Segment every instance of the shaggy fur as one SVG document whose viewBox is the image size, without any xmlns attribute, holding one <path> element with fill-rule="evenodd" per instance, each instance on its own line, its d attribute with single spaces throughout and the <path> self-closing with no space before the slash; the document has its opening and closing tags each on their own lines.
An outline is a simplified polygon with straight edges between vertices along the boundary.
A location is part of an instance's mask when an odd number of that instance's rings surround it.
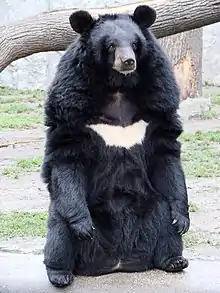
<svg viewBox="0 0 220 293">
<path fill-rule="evenodd" d="M 153 23 L 147 11 L 151 23 L 146 24 L 147 17 L 143 17 L 144 8 L 139 7 L 142 11 L 131 16 L 125 15 L 110 15 L 100 16 L 98 20 L 87 19 L 85 31 L 83 31 L 83 23 L 79 23 L 77 28 L 82 34 L 67 50 L 60 60 L 55 78 L 49 90 L 45 108 L 45 123 L 48 127 L 44 161 L 42 168 L 42 175 L 50 193 L 50 201 L 47 240 L 44 253 L 45 257 L 44 261 L 50 282 L 56 286 L 64 286 L 73 282 L 73 275 L 99 275 L 116 271 L 133 272 L 156 268 L 168 271 L 180 271 L 188 266 L 188 261 L 182 257 L 182 235 L 189 227 L 188 201 L 184 175 L 180 160 L 181 146 L 177 139 L 182 132 L 182 127 L 176 112 L 179 106 L 179 91 L 169 62 L 154 36 L 147 27 Z M 113 94 L 120 90 L 125 97 L 137 106 L 138 111 L 133 119 L 133 123 L 141 119 L 148 123 L 143 144 L 137 144 L 129 149 L 112 146 L 108 148 L 102 138 L 85 125 L 100 123 L 100 113 L 102 108 L 108 104 Z M 120 32 L 125 31 L 124 38 L 118 34 L 118 43 L 125 41 L 131 46 L 137 40 L 135 51 L 137 66 L 136 71 L 126 76 L 111 69 L 114 59 L 105 49 L 102 38 L 112 36 L 111 30 L 113 26 L 123 28 Z"/>
</svg>

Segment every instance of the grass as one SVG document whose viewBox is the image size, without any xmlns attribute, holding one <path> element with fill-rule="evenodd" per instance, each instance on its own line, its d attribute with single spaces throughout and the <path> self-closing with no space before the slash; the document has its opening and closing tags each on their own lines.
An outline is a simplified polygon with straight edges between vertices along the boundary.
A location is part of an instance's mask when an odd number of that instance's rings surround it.
<svg viewBox="0 0 220 293">
<path fill-rule="evenodd" d="M 194 213 L 192 212 L 197 212 L 199 209 L 198 205 L 196 203 L 190 202 L 189 203 L 189 212 Z"/>
<path fill-rule="evenodd" d="M 4 104 L 21 103 L 36 103 L 42 101 L 43 101 L 44 97 L 43 95 L 36 96 L 34 95 L 21 96 L 23 95 L 19 96 L 10 96 L 6 98 L 7 97 L 1 97 L 0 95 L 0 104 Z"/>
<path fill-rule="evenodd" d="M 41 90 L 18 90 L 6 87 L 0 87 L 0 105 L 6 104 L 10 104 L 15 103 L 15 104 L 22 103 L 35 103 L 43 100 L 45 92 Z"/>
<path fill-rule="evenodd" d="M 189 203 L 189 212 L 192 213 L 199 211 L 199 208 L 197 204 L 191 201 Z"/>
<path fill-rule="evenodd" d="M 212 142 L 220 142 L 220 131 L 210 131 L 206 132 L 198 131 L 192 134 L 190 133 L 185 133 L 181 136 L 181 140 L 184 142 L 192 142 L 194 143 L 199 142 L 205 142 L 206 144 Z"/>
<path fill-rule="evenodd" d="M 207 110 L 205 111 L 206 110 L 202 111 L 201 112 L 199 116 L 200 119 L 205 120 L 216 118 L 220 117 L 219 116 L 219 115 L 216 111 L 212 110 Z"/>
<path fill-rule="evenodd" d="M 220 162 L 219 158 L 220 154 L 220 132 L 216 131 L 203 133 L 199 131 L 194 134 L 185 134 L 181 136 L 182 146 L 182 161 L 183 167 L 187 177 L 216 177 L 220 176 Z"/>
<path fill-rule="evenodd" d="M 204 240 L 199 233 L 195 233 L 195 232 L 190 230 L 185 234 L 184 233 L 183 238 L 184 246 L 185 248 L 189 248 L 201 245 L 203 242 L 204 244 Z"/>
<path fill-rule="evenodd" d="M 39 90 L 15 90 L 10 88 L 4 87 L 0 87 L 0 130 L 4 130 L 15 129 L 19 130 L 35 128 L 36 127 L 43 122 L 43 111 L 42 102 L 44 98 L 44 92 Z M 35 103 L 35 105 L 30 105 L 30 103 Z"/>
<path fill-rule="evenodd" d="M 35 237 L 39 236 L 41 237 L 45 237 L 46 233 L 46 227 L 47 213 L 43 212 L 10 212 L 6 213 L 0 213 L 0 238 L 5 238 L 20 237 L 31 236 Z"/>
<path fill-rule="evenodd" d="M 13 114 L 27 113 L 31 113 L 34 112 L 39 111 L 40 107 L 34 107 L 26 104 L 20 103 L 16 104 L 12 103 L 6 103 L 8 104 L 4 104 L 0 105 L 0 113 Z"/>
<path fill-rule="evenodd" d="M 32 172 L 36 172 L 40 170 L 40 167 L 42 163 L 42 157 L 40 156 L 38 156 L 33 158 L 21 159 L 19 160 L 13 165 L 4 169 L 3 168 L 2 174 L 15 179 L 19 178 L 19 176 L 24 174 Z"/>
<path fill-rule="evenodd" d="M 188 177 L 195 177 L 199 178 L 204 177 L 219 177 L 220 175 L 220 167 L 219 152 L 215 152 L 208 148 L 203 148 L 202 146 L 197 149 L 194 145 L 194 151 L 192 146 L 189 145 L 187 150 L 183 150 L 182 157 L 182 161 L 184 169 L 185 172 Z M 190 149 L 191 146 L 191 151 Z"/>
<path fill-rule="evenodd" d="M 43 93 L 43 91 L 41 90 L 19 90 L 8 87 L 4 87 L 0 86 L 0 96 L 21 95 L 33 95 L 37 96 L 38 95 L 42 95 Z"/>
<path fill-rule="evenodd" d="M 216 94 L 218 95 L 213 95 L 211 98 L 211 103 L 214 105 L 220 105 L 220 94 Z"/>
<path fill-rule="evenodd" d="M 190 248 L 194 248 L 200 246 L 210 246 L 218 248 L 220 247 L 220 241 L 219 236 L 217 232 L 202 231 L 196 230 L 197 231 L 190 230 L 185 234 L 183 235 L 184 247 L 189 249 Z"/>
<path fill-rule="evenodd" d="M 1 113 L 0 118 L 0 130 L 11 129 L 19 129 L 17 130 L 34 128 L 36 127 L 43 122 L 43 116 L 39 109 L 37 114 L 35 110 L 35 112 L 30 114 L 26 113 L 14 114 Z"/>
</svg>

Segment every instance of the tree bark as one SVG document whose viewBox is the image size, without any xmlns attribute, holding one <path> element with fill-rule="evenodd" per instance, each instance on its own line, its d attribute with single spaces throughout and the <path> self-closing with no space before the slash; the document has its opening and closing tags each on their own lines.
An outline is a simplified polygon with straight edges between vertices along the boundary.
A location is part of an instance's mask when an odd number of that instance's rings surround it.
<svg viewBox="0 0 220 293">
<path fill-rule="evenodd" d="M 0 27 L 0 72 L 12 62 L 18 59 L 40 52 L 57 51 L 64 51 L 70 43 L 76 38 L 77 34 L 73 32 L 69 24 L 69 16 L 75 9 L 68 9 L 66 10 L 54 11 L 43 13 L 20 22 L 6 26 Z M 196 28 L 198 28 L 220 21 L 220 0 L 150 0 L 146 0 L 138 3 L 103 9 L 88 9 L 95 18 L 98 14 L 111 13 L 132 13 L 137 6 L 145 4 L 155 8 L 158 16 L 156 23 L 152 27 L 152 32 L 159 38 L 179 33 Z"/>
<path fill-rule="evenodd" d="M 180 33 L 169 37 L 161 38 L 159 41 L 164 50 L 170 59 L 173 66 L 174 72 L 181 91 L 181 100 L 185 100 L 188 98 L 194 98 L 202 95 L 202 66 L 203 44 L 203 28 L 192 30 L 185 32 Z"/>
</svg>

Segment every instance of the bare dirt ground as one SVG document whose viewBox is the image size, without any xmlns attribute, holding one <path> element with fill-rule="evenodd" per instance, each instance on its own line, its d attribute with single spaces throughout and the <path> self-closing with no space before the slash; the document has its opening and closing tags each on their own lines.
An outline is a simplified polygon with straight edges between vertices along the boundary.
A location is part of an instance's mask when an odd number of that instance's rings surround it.
<svg viewBox="0 0 220 293">
<path fill-rule="evenodd" d="M 22 176 L 17 179 L 10 178 L 1 174 L 1 170 L 11 165 L 19 159 L 43 155 L 44 145 L 44 131 L 42 127 L 29 130 L 0 131 L 0 145 L 9 143 L 7 147 L 0 147 L 0 184 L 1 188 L 0 197 L 0 212 L 17 211 L 46 211 L 48 207 L 48 195 L 45 187 L 40 178 L 39 172 L 34 172 L 30 174 Z M 196 204 L 197 210 L 191 213 L 191 228 L 187 236 L 186 254 L 199 258 L 204 257 L 209 257 L 220 258 L 220 178 L 201 178 L 187 179 L 187 185 L 189 196 L 189 200 Z M 16 238 L 8 240 L 0 240 L 0 251 L 10 251 L 33 252 L 38 253 L 41 249 L 45 239 L 29 239 L 31 238 L 22 239 Z M 198 130 L 204 131 L 209 131 L 220 130 L 220 120 L 215 118 L 207 120 L 189 120 L 184 124 L 185 132 L 194 132 Z M 24 142 L 18 144 L 9 144 L 16 141 Z"/>
</svg>

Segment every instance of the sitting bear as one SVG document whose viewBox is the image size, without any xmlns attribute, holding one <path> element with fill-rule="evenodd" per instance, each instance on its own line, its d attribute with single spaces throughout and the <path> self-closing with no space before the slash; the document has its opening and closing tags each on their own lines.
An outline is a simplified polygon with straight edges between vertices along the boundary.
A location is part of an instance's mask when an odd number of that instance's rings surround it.
<svg viewBox="0 0 220 293">
<path fill-rule="evenodd" d="M 140 272 L 155 268 L 170 272 L 178 272 L 188 267 L 188 260 L 182 256 L 183 249 L 182 236 L 189 228 L 188 198 L 184 174 L 181 163 L 181 146 L 178 138 L 182 132 L 182 125 L 177 114 L 180 100 L 179 90 L 169 61 L 149 27 L 156 21 L 156 11 L 149 6 L 138 6 L 132 14 L 101 15 L 96 20 L 86 11 L 76 11 L 69 17 L 72 29 L 80 35 L 69 47 L 60 60 L 55 77 L 48 91 L 48 97 L 45 104 L 45 124 L 47 128 L 44 161 L 42 167 L 42 178 L 47 186 L 50 197 L 47 237 L 44 253 L 44 262 L 49 280 L 54 286 L 61 287 L 71 284 L 75 275 L 97 276 L 117 271 L 124 272 Z"/>
</svg>

